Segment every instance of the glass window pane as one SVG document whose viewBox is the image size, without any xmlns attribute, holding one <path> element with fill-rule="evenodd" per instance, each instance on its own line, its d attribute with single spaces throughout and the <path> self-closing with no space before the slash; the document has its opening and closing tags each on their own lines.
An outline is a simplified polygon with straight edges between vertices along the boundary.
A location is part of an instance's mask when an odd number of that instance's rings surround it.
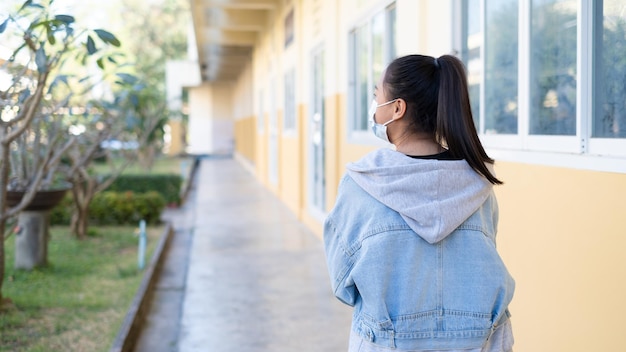
<svg viewBox="0 0 626 352">
<path fill-rule="evenodd" d="M 392 60 L 396 58 L 396 9 L 395 4 L 387 9 L 387 37 L 386 41 L 388 42 L 387 53 L 387 63 L 391 62 Z"/>
<path fill-rule="evenodd" d="M 296 126 L 296 118 L 295 95 L 295 70 L 291 69 L 288 73 L 285 74 L 284 83 L 284 91 L 285 95 L 284 100 L 284 130 L 295 130 Z"/>
<path fill-rule="evenodd" d="M 593 124 L 593 136 L 605 138 L 626 138 L 626 132 L 626 3 L 622 0 L 604 0 L 596 4 L 603 4 L 603 8 L 596 12 L 603 17 L 595 19 L 601 23 L 596 26 L 595 61 L 596 62 L 594 84 L 595 99 L 594 103 L 595 109 Z"/>
<path fill-rule="evenodd" d="M 465 18 L 467 38 L 467 51 L 463 57 L 467 60 L 466 64 L 468 73 L 468 87 L 471 106 L 475 126 L 479 129 L 480 107 L 480 84 L 482 77 L 482 62 L 480 54 L 481 48 L 483 44 L 483 36 L 480 27 L 479 19 L 481 18 L 480 11 L 480 4 L 479 0 L 469 0 Z"/>
<path fill-rule="evenodd" d="M 486 16 L 485 51 L 485 134 L 516 134 L 518 130 L 518 14 L 518 0 L 485 0 Z"/>
<path fill-rule="evenodd" d="M 532 0 L 531 22 L 530 113 L 530 133 L 537 135 L 576 135 L 576 91 L 577 87 L 576 72 L 577 48 L 577 0 Z"/>
<path fill-rule="evenodd" d="M 376 85 L 383 71 L 385 63 L 384 56 L 384 44 L 385 22 L 384 12 L 380 12 L 374 16 L 371 22 L 372 50 L 372 64 L 371 68 L 372 72 L 372 81 L 370 86 Z"/>
<path fill-rule="evenodd" d="M 350 64 L 349 101 L 353 114 L 351 128 L 356 131 L 368 131 L 370 122 L 366 114 L 373 97 L 374 86 L 388 63 L 395 58 L 396 47 L 395 42 L 396 20 L 395 3 L 386 8 L 382 9 L 371 17 L 361 26 L 354 29 L 350 34 L 349 40 L 350 48 Z"/>
<path fill-rule="evenodd" d="M 358 69 L 357 78 L 357 92 L 356 107 L 355 111 L 357 118 L 356 117 L 355 129 L 360 130 L 365 130 L 368 128 L 367 113 L 368 105 L 371 99 L 370 92 L 369 73 L 370 69 L 369 50 L 369 29 L 367 25 L 360 27 L 357 31 L 357 65 Z"/>
</svg>

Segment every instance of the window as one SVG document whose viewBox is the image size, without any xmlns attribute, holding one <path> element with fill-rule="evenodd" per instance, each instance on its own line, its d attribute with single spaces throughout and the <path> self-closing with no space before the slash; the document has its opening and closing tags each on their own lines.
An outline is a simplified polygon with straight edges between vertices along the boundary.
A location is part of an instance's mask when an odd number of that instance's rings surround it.
<svg viewBox="0 0 626 352">
<path fill-rule="evenodd" d="M 292 67 L 285 75 L 284 80 L 284 115 L 283 130 L 286 132 L 295 132 L 296 128 L 296 119 L 295 84 L 295 71 Z"/>
<path fill-rule="evenodd" d="M 518 13 L 518 0 L 505 0 L 503 1 L 487 1 L 485 5 L 485 43 L 484 116 L 484 133 L 493 134 L 516 134 L 518 130 Z M 475 59 L 480 62 L 480 53 L 476 53 Z M 480 113 L 474 117 L 479 118 Z"/>
<path fill-rule="evenodd" d="M 373 90 L 376 82 L 380 77 L 384 68 L 396 56 L 395 41 L 396 36 L 395 5 L 393 4 L 373 14 L 349 33 L 349 66 L 349 111 L 348 115 L 350 120 L 349 126 L 351 131 L 365 131 L 369 129 L 369 122 L 367 111 L 373 96 Z"/>
<path fill-rule="evenodd" d="M 467 66 L 470 97 L 477 128 L 486 147 L 491 148 L 582 154 L 594 154 L 626 156 L 626 40 L 626 2 L 619 0 L 587 1 L 579 0 L 457 0 L 456 7 L 461 24 L 457 30 L 460 55 Z"/>
<path fill-rule="evenodd" d="M 480 8 L 479 0 L 469 0 L 466 10 L 467 11 L 466 48 L 463 53 L 467 68 L 468 78 L 468 87 L 472 110 L 473 117 L 475 121 L 475 125 L 479 126 L 478 118 L 480 117 L 480 94 L 482 78 L 482 70 L 481 51 L 483 46 L 482 42 L 483 38 L 480 23 Z"/>
<path fill-rule="evenodd" d="M 598 15 L 598 22 L 595 27 L 594 44 L 594 83 L 595 101 L 593 124 L 593 137 L 608 138 L 626 138 L 626 22 L 626 3 L 622 0 L 595 1 L 594 13 Z"/>
<path fill-rule="evenodd" d="M 284 47 L 287 48 L 291 45 L 294 39 L 294 9 L 292 8 L 288 13 L 285 18 L 284 23 L 284 36 L 285 34 L 284 43 Z"/>
<path fill-rule="evenodd" d="M 535 135 L 576 135 L 577 49 L 577 0 L 531 0 L 530 41 L 530 116 L 529 133 Z"/>
</svg>

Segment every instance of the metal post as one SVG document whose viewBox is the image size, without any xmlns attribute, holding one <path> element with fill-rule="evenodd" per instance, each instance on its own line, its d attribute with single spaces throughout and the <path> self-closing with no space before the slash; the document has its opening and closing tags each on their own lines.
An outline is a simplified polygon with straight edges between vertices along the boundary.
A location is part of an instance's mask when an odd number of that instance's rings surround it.
<svg viewBox="0 0 626 352">
<path fill-rule="evenodd" d="M 146 240 L 146 225 L 145 220 L 141 220 L 140 223 L 139 239 L 138 258 L 138 266 L 139 270 L 143 270 L 145 263 Z"/>
</svg>

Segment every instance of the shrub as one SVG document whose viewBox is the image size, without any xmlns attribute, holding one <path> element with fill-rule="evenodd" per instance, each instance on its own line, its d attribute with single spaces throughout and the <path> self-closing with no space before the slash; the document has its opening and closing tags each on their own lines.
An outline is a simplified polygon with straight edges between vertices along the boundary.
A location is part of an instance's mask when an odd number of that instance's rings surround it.
<svg viewBox="0 0 626 352">
<path fill-rule="evenodd" d="M 89 223 L 92 225 L 123 225 L 127 224 L 134 225 L 138 223 L 142 218 L 149 224 L 159 223 L 160 215 L 166 204 L 165 200 L 162 195 L 156 192 L 152 191 L 144 193 L 124 192 L 113 192 L 107 191 L 95 195 L 89 207 Z M 69 224 L 74 206 L 71 196 L 67 196 L 60 205 L 54 208 L 51 213 L 50 220 L 52 224 L 65 225 Z"/>
<path fill-rule="evenodd" d="M 162 195 L 167 205 L 168 204 L 179 204 L 181 199 L 180 198 L 181 188 L 183 181 L 182 176 L 175 174 L 136 175 L 129 174 L 131 175 L 120 175 L 110 186 L 106 191 L 121 192 L 130 191 L 134 193 L 144 193 L 154 191 Z"/>
<path fill-rule="evenodd" d="M 70 225 L 71 217 L 74 205 L 72 196 L 71 192 L 67 192 L 63 200 L 55 207 L 51 210 L 50 215 L 50 224 L 66 225 Z"/>
</svg>

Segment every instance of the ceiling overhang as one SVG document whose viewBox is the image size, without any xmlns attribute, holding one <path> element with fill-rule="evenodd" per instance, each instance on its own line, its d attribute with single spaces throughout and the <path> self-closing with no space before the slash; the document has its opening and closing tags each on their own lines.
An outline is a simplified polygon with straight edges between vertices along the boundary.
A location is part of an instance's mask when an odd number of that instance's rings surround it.
<svg viewBox="0 0 626 352">
<path fill-rule="evenodd" d="M 279 0 L 190 0 L 200 70 L 202 82 L 232 82 L 236 81 L 244 67 L 251 61 L 253 48 L 257 41 L 260 34 L 266 27 L 271 13 L 278 5 Z"/>
</svg>

